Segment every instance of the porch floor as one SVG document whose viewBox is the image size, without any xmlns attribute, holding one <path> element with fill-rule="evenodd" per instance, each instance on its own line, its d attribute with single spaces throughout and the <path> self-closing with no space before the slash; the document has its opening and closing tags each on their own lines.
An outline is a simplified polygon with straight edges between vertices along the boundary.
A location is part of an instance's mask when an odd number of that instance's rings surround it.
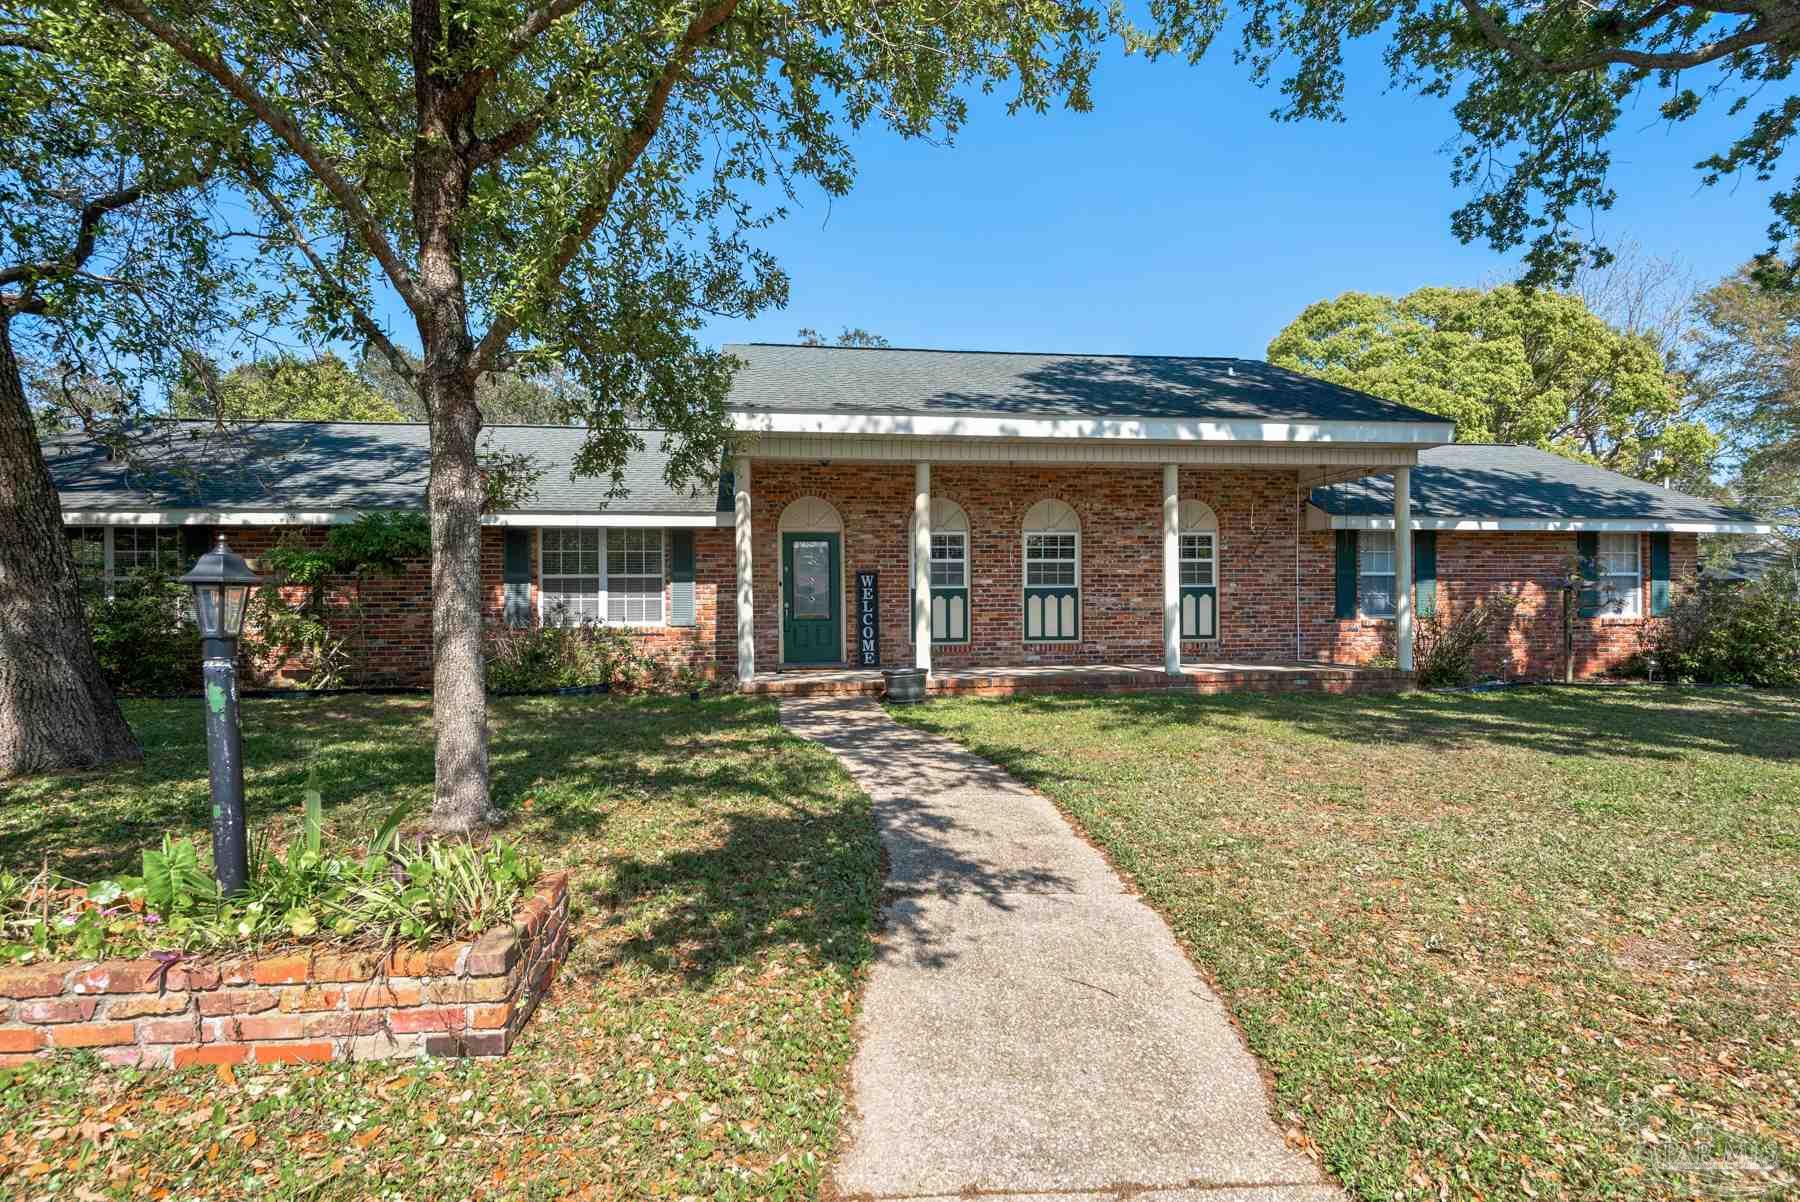
<svg viewBox="0 0 1800 1202">
<path fill-rule="evenodd" d="M 1397 692 L 1409 686 L 1411 675 L 1391 669 L 1303 661 L 1299 662 L 1197 662 L 1184 664 L 1180 678 L 1170 678 L 1160 665 L 1116 664 L 933 668 L 927 688 L 933 694 L 1005 695 L 1023 693 L 1119 691 L 1256 692 L 1312 691 L 1333 692 Z M 868 669 L 794 669 L 757 673 L 744 688 L 745 692 L 782 696 L 881 695 L 886 689 L 881 671 Z"/>
</svg>

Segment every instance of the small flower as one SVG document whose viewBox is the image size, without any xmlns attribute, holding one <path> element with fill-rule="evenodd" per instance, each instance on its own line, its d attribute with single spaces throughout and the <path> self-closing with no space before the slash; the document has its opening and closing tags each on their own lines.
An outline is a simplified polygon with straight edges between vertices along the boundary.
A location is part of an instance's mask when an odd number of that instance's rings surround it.
<svg viewBox="0 0 1800 1202">
<path fill-rule="evenodd" d="M 146 926 L 153 926 L 161 924 L 163 920 L 161 916 L 154 912 L 146 912 L 143 916 L 142 920 Z"/>
</svg>

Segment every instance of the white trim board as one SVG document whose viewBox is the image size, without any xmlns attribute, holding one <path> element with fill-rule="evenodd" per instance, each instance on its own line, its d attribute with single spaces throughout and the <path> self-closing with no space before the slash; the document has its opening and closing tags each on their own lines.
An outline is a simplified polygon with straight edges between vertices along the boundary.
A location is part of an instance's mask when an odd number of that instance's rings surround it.
<svg viewBox="0 0 1800 1202">
<path fill-rule="evenodd" d="M 254 527 L 301 525 L 338 525 L 352 523 L 368 512 L 423 512 L 416 510 L 353 509 L 341 510 L 291 510 L 287 511 L 178 509 L 144 510 L 63 510 L 62 524 L 94 526 L 144 525 L 149 526 L 183 526 L 192 525 Z M 481 515 L 481 525 L 500 527 L 614 527 L 727 528 L 732 525 L 732 514 L 665 514 L 606 511 L 595 513 L 546 513 L 512 512 Z"/>
<path fill-rule="evenodd" d="M 813 412 L 733 411 L 733 429 L 743 433 L 902 436 L 1007 439 L 1265 443 L 1280 444 L 1328 442 L 1382 445 L 1435 446 L 1453 442 L 1455 426 L 1448 422 L 1296 421 L 1076 417 L 1035 418 L 925 414 L 890 415 Z"/>
</svg>

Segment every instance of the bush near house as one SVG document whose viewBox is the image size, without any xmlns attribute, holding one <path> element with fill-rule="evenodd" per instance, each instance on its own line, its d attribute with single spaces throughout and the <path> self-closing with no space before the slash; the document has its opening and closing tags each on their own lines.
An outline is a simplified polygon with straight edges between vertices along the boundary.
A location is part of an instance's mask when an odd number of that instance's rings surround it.
<svg viewBox="0 0 1800 1202">
<path fill-rule="evenodd" d="M 544 624 L 525 627 L 492 626 L 484 632 L 486 686 L 495 692 L 512 693 L 599 686 L 603 685 L 648 692 L 693 692 L 710 686 L 713 678 L 675 654 L 645 651 L 632 629 L 605 626 Z"/>
<path fill-rule="evenodd" d="M 113 595 L 92 594 L 85 607 L 96 654 L 107 681 L 117 693 L 128 695 L 165 695 L 190 690 L 198 686 L 201 661 L 199 633 L 192 620 L 190 589 L 165 576 L 144 574 L 122 583 Z"/>
<path fill-rule="evenodd" d="M 1673 600 L 1667 618 L 1647 631 L 1647 650 L 1633 664 L 1637 673 L 1671 681 L 1789 687 L 1800 685 L 1800 581 L 1791 569 L 1777 567 L 1751 583 L 1712 585 L 1685 590 Z"/>
</svg>

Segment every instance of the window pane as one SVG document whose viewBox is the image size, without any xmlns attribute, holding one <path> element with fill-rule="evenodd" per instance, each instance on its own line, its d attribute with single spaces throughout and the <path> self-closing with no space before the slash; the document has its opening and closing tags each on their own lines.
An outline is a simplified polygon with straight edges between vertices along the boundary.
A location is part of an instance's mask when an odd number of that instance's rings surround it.
<svg viewBox="0 0 1800 1202">
<path fill-rule="evenodd" d="M 72 526 L 65 528 L 79 584 L 83 590 L 98 590 L 104 584 L 105 542 L 105 529 L 101 527 L 84 527 Z"/>
<path fill-rule="evenodd" d="M 1180 536 L 1181 584 L 1188 586 L 1210 586 L 1214 584 L 1214 536 L 1209 533 L 1199 534 L 1184 534 Z"/>
<path fill-rule="evenodd" d="M 933 534 L 931 542 L 930 582 L 935 587 L 953 588 L 966 586 L 966 541 L 963 532 Z"/>
<path fill-rule="evenodd" d="M 793 613 L 796 618 L 809 619 L 822 619 L 830 617 L 830 544 L 823 541 L 797 541 L 792 544 L 793 586 Z"/>
<path fill-rule="evenodd" d="M 1394 576 L 1390 573 L 1383 575 L 1362 575 L 1358 582 L 1358 607 L 1365 616 L 1390 617 L 1395 613 Z"/>
</svg>

